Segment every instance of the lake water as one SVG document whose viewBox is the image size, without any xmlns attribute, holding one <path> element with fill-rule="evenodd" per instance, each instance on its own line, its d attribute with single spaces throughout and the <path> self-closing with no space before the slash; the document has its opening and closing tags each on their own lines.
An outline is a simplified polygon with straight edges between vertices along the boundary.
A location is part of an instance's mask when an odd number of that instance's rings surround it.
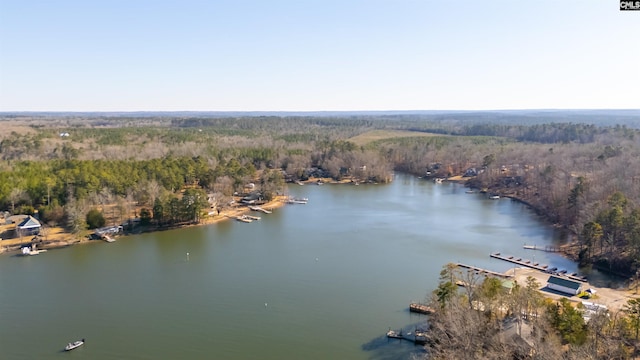
<svg viewBox="0 0 640 360">
<path fill-rule="evenodd" d="M 520 256 L 574 271 L 577 265 L 555 254 L 523 249 L 523 244 L 550 245 L 561 241 L 558 235 L 522 204 L 507 199 L 489 200 L 478 194 L 469 194 L 458 184 L 436 184 L 400 174 L 389 185 L 290 185 L 288 194 L 310 198 L 307 205 L 288 205 L 269 214 L 255 214 L 263 218 L 250 224 L 230 221 L 217 224 L 120 238 L 114 243 L 98 242 L 55 250 L 34 257 L 0 256 L 0 359 L 15 359 L 255 359 L 404 359 L 421 349 L 407 343 L 390 342 L 383 336 L 389 327 L 396 329 L 425 321 L 425 317 L 408 313 L 408 302 L 424 300 L 437 285 L 440 270 L 447 262 L 461 262 L 498 271 L 507 271 L 512 265 L 489 257 L 494 251 Z M 69 353 L 61 352 L 66 342 L 86 337 L 86 345 Z"/>
</svg>

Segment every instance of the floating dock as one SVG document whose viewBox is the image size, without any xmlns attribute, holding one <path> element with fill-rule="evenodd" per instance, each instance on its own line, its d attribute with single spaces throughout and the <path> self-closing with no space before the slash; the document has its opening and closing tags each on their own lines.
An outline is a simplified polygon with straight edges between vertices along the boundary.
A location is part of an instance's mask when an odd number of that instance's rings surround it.
<svg viewBox="0 0 640 360">
<path fill-rule="evenodd" d="M 432 308 L 426 305 L 417 303 L 411 303 L 409 308 L 410 312 L 418 313 L 423 314 L 431 314 L 435 312 L 436 311 Z"/>
<path fill-rule="evenodd" d="M 542 271 L 547 271 L 549 265 L 540 265 L 539 263 L 535 263 L 529 260 L 523 259 L 519 257 L 511 256 L 505 256 L 498 253 L 490 254 L 490 257 L 495 258 L 509 262 L 517 264 L 522 266 L 531 268 Z"/>
<path fill-rule="evenodd" d="M 466 268 L 466 269 L 474 271 L 478 273 L 504 278 L 510 278 L 513 276 L 507 274 L 496 272 L 489 270 L 465 264 L 459 263 L 455 264 L 459 267 Z"/>
<path fill-rule="evenodd" d="M 266 214 L 271 214 L 272 212 L 272 211 L 265 209 L 259 206 L 249 206 L 249 209 L 253 211 L 258 211 L 262 212 Z"/>
<path fill-rule="evenodd" d="M 523 247 L 524 249 L 533 250 L 538 250 L 548 252 L 560 252 L 561 250 L 561 248 L 553 246 L 543 246 L 545 247 L 534 245 L 526 245 L 526 243 Z"/>
<path fill-rule="evenodd" d="M 286 201 L 286 203 L 291 204 L 307 204 L 308 202 L 308 198 L 295 198 L 289 197 Z"/>
<path fill-rule="evenodd" d="M 412 334 L 411 332 L 403 333 L 402 329 L 398 331 L 393 330 L 389 329 L 390 330 L 386 333 L 386 337 L 390 339 L 406 340 L 418 345 L 425 345 L 427 340 L 425 331 L 417 328 Z"/>
<path fill-rule="evenodd" d="M 504 256 L 499 253 L 490 254 L 490 257 L 495 258 L 516 264 L 526 267 L 549 273 L 552 273 L 557 276 L 563 276 L 572 280 L 585 282 L 588 280 L 583 276 L 579 276 L 575 273 L 570 275 L 556 272 L 557 268 L 553 268 L 549 269 L 548 265 L 541 265 L 528 260 L 513 256 Z M 566 273 L 566 269 L 564 272 Z"/>
</svg>

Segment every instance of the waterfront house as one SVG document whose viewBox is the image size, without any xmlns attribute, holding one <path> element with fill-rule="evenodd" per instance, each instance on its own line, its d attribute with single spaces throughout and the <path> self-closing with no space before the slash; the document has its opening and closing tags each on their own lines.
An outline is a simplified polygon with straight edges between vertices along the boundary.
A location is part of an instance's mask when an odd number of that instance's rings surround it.
<svg viewBox="0 0 640 360">
<path fill-rule="evenodd" d="M 16 225 L 16 232 L 18 236 L 30 236 L 39 234 L 41 226 L 40 222 L 32 216 L 26 216 L 21 222 Z"/>
<path fill-rule="evenodd" d="M 551 275 L 548 280 L 547 285 L 548 288 L 564 293 L 572 295 L 578 295 L 582 290 L 582 284 L 578 282 L 566 279 Z"/>
</svg>

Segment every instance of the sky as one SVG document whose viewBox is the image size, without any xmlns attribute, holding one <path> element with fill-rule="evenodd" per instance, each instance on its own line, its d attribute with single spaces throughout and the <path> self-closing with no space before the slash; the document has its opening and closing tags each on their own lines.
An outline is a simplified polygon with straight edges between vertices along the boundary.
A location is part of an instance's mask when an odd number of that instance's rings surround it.
<svg viewBox="0 0 640 360">
<path fill-rule="evenodd" d="M 348 111 L 371 110 L 487 110 L 510 109 L 640 109 L 640 11 L 619 11 L 619 0 L 454 0 L 183 0 L 177 1 L 118 0 L 98 1 L 76 0 L 0 0 L 0 111 Z"/>
</svg>

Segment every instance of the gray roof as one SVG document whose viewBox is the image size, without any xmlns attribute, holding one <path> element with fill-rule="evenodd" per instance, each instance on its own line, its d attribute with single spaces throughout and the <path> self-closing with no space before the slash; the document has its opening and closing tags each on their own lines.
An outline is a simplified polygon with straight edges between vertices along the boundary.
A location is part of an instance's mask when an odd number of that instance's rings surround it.
<svg viewBox="0 0 640 360">
<path fill-rule="evenodd" d="M 17 225 L 17 228 L 22 229 L 26 229 L 37 228 L 41 227 L 41 225 L 39 221 L 31 216 L 28 216 L 21 222 Z"/>
<path fill-rule="evenodd" d="M 548 282 L 557 285 L 572 289 L 577 290 L 581 287 L 581 283 L 577 282 L 567 279 L 560 278 L 553 275 L 549 277 Z"/>
</svg>

